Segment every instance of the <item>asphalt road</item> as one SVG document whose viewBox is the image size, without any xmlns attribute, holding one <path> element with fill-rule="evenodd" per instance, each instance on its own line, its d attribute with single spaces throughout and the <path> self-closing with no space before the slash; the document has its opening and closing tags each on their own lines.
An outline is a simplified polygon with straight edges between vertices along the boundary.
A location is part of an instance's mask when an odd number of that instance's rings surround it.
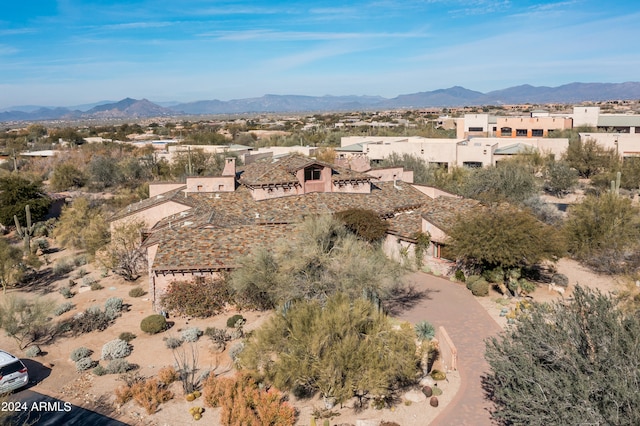
<svg viewBox="0 0 640 426">
<path fill-rule="evenodd" d="M 61 400 L 26 389 L 18 391 L 12 394 L 5 400 L 0 403 L 0 409 L 5 414 L 11 414 L 9 425 L 60 426 L 82 425 L 101 426 L 126 426 L 127 424 L 96 412 L 77 406 Z"/>
</svg>

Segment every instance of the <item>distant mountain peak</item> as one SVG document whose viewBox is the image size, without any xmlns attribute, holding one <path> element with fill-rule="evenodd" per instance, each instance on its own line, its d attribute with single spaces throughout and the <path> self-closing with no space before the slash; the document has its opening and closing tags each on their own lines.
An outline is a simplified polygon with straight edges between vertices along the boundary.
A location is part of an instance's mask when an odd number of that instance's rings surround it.
<svg viewBox="0 0 640 426">
<path fill-rule="evenodd" d="M 360 96 L 356 95 L 342 96 L 327 95 L 321 96 L 268 94 L 261 97 L 226 101 L 214 100 L 203 100 L 164 107 L 145 99 L 138 100 L 128 97 L 116 102 L 101 102 L 84 112 L 67 108 L 28 106 L 28 110 L 16 110 L 0 112 L 0 122 L 65 119 L 116 118 L 122 119 L 182 115 L 252 113 L 262 113 L 373 110 L 401 108 L 447 107 L 534 103 L 534 104 L 557 103 L 577 103 L 589 101 L 640 99 L 640 82 L 608 83 L 581 83 L 575 82 L 556 87 L 536 86 L 525 84 L 486 93 L 470 90 L 458 85 L 444 89 L 400 95 L 391 99 L 375 96 Z"/>
</svg>

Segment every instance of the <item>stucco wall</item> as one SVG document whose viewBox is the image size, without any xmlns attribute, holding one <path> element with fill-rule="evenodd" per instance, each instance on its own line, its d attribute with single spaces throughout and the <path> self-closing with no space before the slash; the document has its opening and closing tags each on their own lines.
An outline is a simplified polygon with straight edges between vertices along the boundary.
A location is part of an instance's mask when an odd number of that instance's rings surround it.
<svg viewBox="0 0 640 426">
<path fill-rule="evenodd" d="M 235 191 L 235 176 L 228 176 L 208 177 L 196 176 L 194 177 L 188 177 L 186 180 L 187 187 L 185 192 L 202 192 L 206 193 L 219 192 L 231 192 Z"/>
<path fill-rule="evenodd" d="M 167 192 L 178 188 L 185 185 L 181 183 L 149 183 L 149 196 L 150 198 L 160 194 L 166 193 Z"/>
<path fill-rule="evenodd" d="M 131 214 L 123 218 L 111 222 L 110 227 L 112 233 L 116 226 L 126 223 L 142 220 L 145 224 L 146 228 L 151 228 L 162 219 L 171 215 L 179 213 L 190 209 L 191 207 L 171 201 L 166 202 Z"/>
</svg>

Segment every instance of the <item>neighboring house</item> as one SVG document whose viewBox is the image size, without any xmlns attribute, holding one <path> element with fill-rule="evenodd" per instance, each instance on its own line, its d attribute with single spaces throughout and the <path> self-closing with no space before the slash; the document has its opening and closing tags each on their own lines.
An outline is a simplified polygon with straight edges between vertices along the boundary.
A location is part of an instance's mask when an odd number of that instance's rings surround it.
<svg viewBox="0 0 640 426">
<path fill-rule="evenodd" d="M 418 233 L 437 229 L 424 215 L 433 211 L 436 205 L 448 206 L 451 215 L 464 211 L 470 201 L 451 197 L 446 199 L 433 198 L 443 194 L 433 188 L 414 186 L 400 180 L 402 169 L 396 168 L 369 174 L 358 172 L 298 155 L 292 155 L 276 161 L 252 163 L 236 170 L 234 159 L 229 158 L 222 176 L 210 177 L 188 177 L 185 184 L 150 184 L 150 192 L 154 196 L 121 210 L 112 220 L 112 226 L 130 220 L 143 220 L 146 224 L 144 245 L 148 258 L 150 295 L 156 309 L 160 297 L 171 281 L 199 279 L 218 276 L 237 267 L 239 258 L 259 246 L 271 247 L 277 239 L 295 237 L 298 224 L 307 216 L 330 214 L 354 208 L 369 209 L 389 221 L 389 231 L 383 246 L 389 255 L 397 258 L 400 252 L 411 252 Z M 439 256 L 440 249 L 435 245 L 428 249 L 427 257 Z M 157 187 L 168 190 L 159 195 Z M 443 240 L 438 239 L 434 244 L 441 244 Z"/>
<path fill-rule="evenodd" d="M 369 160 L 373 165 L 380 163 L 394 153 L 401 156 L 407 154 L 424 160 L 427 164 L 448 169 L 455 167 L 484 167 L 494 165 L 512 155 L 527 152 L 538 152 L 547 153 L 559 158 L 561 154 L 565 152 L 568 146 L 568 138 L 535 138 L 531 137 L 513 138 L 487 137 L 475 137 L 467 139 L 440 139 L 417 137 L 369 137 L 351 136 L 341 138 L 341 147 L 336 149 L 337 163 L 359 170 L 367 170 L 363 165 Z"/>
</svg>

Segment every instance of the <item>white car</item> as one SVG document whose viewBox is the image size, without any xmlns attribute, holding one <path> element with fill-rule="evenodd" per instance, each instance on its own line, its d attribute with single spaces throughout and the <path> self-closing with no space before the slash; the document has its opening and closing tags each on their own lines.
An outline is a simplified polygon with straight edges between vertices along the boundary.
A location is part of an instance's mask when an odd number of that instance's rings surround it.
<svg viewBox="0 0 640 426">
<path fill-rule="evenodd" d="M 6 393 L 20 388 L 28 384 L 29 378 L 27 369 L 20 359 L 4 351 L 0 350 L 0 393 Z"/>
</svg>

